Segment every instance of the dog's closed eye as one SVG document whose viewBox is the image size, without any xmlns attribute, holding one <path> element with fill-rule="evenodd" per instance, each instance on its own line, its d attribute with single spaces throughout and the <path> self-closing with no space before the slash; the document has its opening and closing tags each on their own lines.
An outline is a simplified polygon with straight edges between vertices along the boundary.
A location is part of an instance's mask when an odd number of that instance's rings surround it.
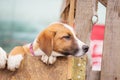
<svg viewBox="0 0 120 80">
<path fill-rule="evenodd" d="M 65 35 L 67 36 L 63 36 L 62 39 L 70 40 L 71 39 L 71 35 Z"/>
</svg>

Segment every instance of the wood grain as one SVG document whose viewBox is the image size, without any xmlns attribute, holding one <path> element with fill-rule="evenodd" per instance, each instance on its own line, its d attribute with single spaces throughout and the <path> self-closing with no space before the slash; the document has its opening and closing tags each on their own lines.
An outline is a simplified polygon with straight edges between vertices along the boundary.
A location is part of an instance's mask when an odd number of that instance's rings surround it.
<svg viewBox="0 0 120 80">
<path fill-rule="evenodd" d="M 70 0 L 70 8 L 68 14 L 69 14 L 68 17 L 68 24 L 73 28 L 74 21 L 74 17 L 75 9 L 74 11 L 75 7 L 75 3 L 76 5 L 75 0 Z M 74 60 L 74 57 L 72 56 L 70 57 L 68 57 L 68 72 L 67 79 L 70 80 L 72 79 L 73 69 L 74 71 L 73 67 L 74 63 L 73 64 Z"/>
<path fill-rule="evenodd" d="M 17 71 L 13 72 L 9 71 L 5 69 L 6 70 L 0 70 L 0 80 L 67 80 L 67 69 L 68 65 L 67 67 L 68 61 L 67 63 L 67 58 L 58 58 L 57 62 L 53 65 L 47 65 L 43 63 L 40 61 L 40 57 L 35 57 L 27 55 L 26 55 L 24 60 L 23 61 L 21 66 Z"/>
<path fill-rule="evenodd" d="M 81 40 L 84 42 L 86 42 L 88 40 L 88 36 L 91 30 L 92 26 L 92 17 L 93 13 L 92 4 L 92 0 L 77 0 L 77 2 L 76 6 L 77 4 L 76 9 L 76 14 L 75 19 L 76 29 L 75 29 L 77 32 L 78 36 L 80 39 Z"/>
<path fill-rule="evenodd" d="M 88 43 L 89 46 L 89 33 L 91 32 L 92 24 L 92 20 L 93 10 L 92 5 L 93 7 L 92 2 L 92 0 L 77 0 L 76 7 L 75 21 L 76 27 L 75 29 L 77 33 L 80 40 L 86 43 L 87 41 Z M 87 56 L 84 56 L 84 58 L 74 59 L 75 64 L 74 65 L 74 69 L 73 73 L 74 71 L 74 76 L 73 76 L 75 80 L 86 80 L 86 70 L 87 66 L 86 68 L 87 62 Z M 81 65 L 80 67 L 76 64 L 80 63 Z M 89 78 L 88 76 L 87 74 L 87 78 Z M 79 77 L 80 75 L 80 79 Z"/>
<path fill-rule="evenodd" d="M 99 0 L 99 2 L 105 6 L 106 8 L 107 6 L 107 1 L 109 0 Z"/>
<path fill-rule="evenodd" d="M 105 34 L 104 45 L 103 52 L 102 67 L 101 76 L 101 80 L 120 80 L 120 0 L 108 0 L 107 11 L 105 30 Z"/>
<path fill-rule="evenodd" d="M 68 18 L 68 23 L 69 25 L 73 26 L 74 22 L 74 17 L 75 9 L 74 11 L 75 7 L 75 0 L 70 0 L 70 8 Z"/>
</svg>

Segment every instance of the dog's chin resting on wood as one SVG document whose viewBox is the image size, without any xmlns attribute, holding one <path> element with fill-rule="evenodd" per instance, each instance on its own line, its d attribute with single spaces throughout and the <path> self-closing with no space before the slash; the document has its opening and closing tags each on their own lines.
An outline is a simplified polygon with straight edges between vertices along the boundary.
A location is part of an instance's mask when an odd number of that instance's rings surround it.
<svg viewBox="0 0 120 80">
<path fill-rule="evenodd" d="M 41 56 L 41 61 L 46 64 L 51 64 L 55 63 L 57 57 L 60 56 L 66 56 L 70 55 L 79 57 L 83 55 L 87 52 L 89 48 L 86 44 L 82 42 L 77 38 L 75 33 L 71 26 L 68 25 L 60 22 L 57 22 L 53 23 L 49 25 L 48 26 L 48 27 L 38 34 L 34 41 L 31 43 L 21 46 L 17 46 L 11 50 L 8 56 L 8 59 L 6 53 L 1 47 L 0 50 L 0 68 L 5 68 L 6 63 L 7 61 L 7 69 L 9 69 L 11 71 L 15 71 L 20 66 L 21 62 L 24 58 L 25 54 L 28 54 L 34 56 Z"/>
</svg>

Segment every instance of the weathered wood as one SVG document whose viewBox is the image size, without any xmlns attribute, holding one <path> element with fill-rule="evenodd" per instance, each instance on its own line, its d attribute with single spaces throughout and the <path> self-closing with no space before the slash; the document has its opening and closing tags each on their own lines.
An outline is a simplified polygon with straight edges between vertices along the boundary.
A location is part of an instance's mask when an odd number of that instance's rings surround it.
<svg viewBox="0 0 120 80">
<path fill-rule="evenodd" d="M 107 1 L 109 0 L 99 0 L 99 2 L 105 6 L 106 8 L 107 6 Z"/>
<path fill-rule="evenodd" d="M 63 23 L 67 23 L 72 26 L 73 26 L 74 22 L 75 15 L 76 7 L 76 0 L 63 0 L 63 3 L 61 7 L 62 7 L 61 10 L 60 15 L 61 13 L 60 17 L 60 21 L 65 22 Z"/>
<path fill-rule="evenodd" d="M 73 26 L 74 22 L 74 17 L 75 9 L 74 11 L 75 7 L 75 0 L 70 0 L 70 8 L 69 13 L 68 17 L 69 15 L 68 20 L 68 24 L 72 26 Z"/>
<path fill-rule="evenodd" d="M 21 66 L 17 71 L 13 72 L 9 71 L 5 69 L 6 70 L 0 70 L 0 80 L 67 80 L 67 68 L 68 62 L 66 57 L 58 58 L 56 63 L 53 65 L 47 65 L 41 62 L 43 61 L 40 61 L 40 57 L 37 57 L 26 55 L 24 60 L 23 61 Z"/>
<path fill-rule="evenodd" d="M 78 36 L 80 39 L 81 40 L 84 42 L 87 40 L 88 40 L 88 34 L 90 33 L 92 26 L 92 17 L 93 13 L 92 4 L 92 0 L 77 0 L 76 14 L 75 19 L 76 29 Z"/>
<path fill-rule="evenodd" d="M 92 22 L 93 8 L 92 9 L 93 3 L 92 5 L 92 0 L 77 0 L 76 9 L 75 21 L 76 27 L 75 29 L 78 35 L 78 36 L 80 39 L 81 40 L 84 42 L 87 42 L 89 40 L 88 36 L 89 38 L 89 33 L 90 33 L 92 26 Z M 75 73 L 74 75 L 74 77 L 77 77 L 78 75 L 78 78 L 75 80 L 85 80 L 86 74 L 86 66 L 87 62 L 86 64 L 87 58 L 85 55 L 84 59 L 79 58 L 81 59 L 75 59 L 74 63 L 75 62 L 79 62 L 81 64 L 81 68 L 80 66 L 79 68 L 77 64 L 73 65 L 78 67 L 76 68 L 75 68 L 73 72 Z M 74 72 L 78 70 L 81 72 L 77 73 Z M 82 77 L 81 75 L 79 79 L 79 77 L 79 74 L 80 76 L 82 72 Z"/>
<path fill-rule="evenodd" d="M 63 2 L 61 8 L 60 17 L 60 21 L 65 22 L 63 23 L 68 23 L 68 20 L 70 8 L 70 0 L 63 0 Z"/>
<path fill-rule="evenodd" d="M 69 0 L 70 2 L 70 8 L 68 14 L 69 14 L 68 17 L 68 24 L 73 27 L 74 22 L 75 8 L 75 3 L 76 5 L 75 0 Z M 68 80 L 72 79 L 72 75 L 74 62 L 74 57 L 70 56 L 72 57 L 68 57 L 68 74 L 67 78 Z"/>
<path fill-rule="evenodd" d="M 69 58 L 68 56 L 68 66 L 67 75 L 67 79 L 70 80 L 72 79 L 73 69 L 74 61 L 74 57 L 70 56 Z"/>
<path fill-rule="evenodd" d="M 101 76 L 101 80 L 120 80 L 120 0 L 108 0 L 107 11 L 106 21 L 105 34 L 104 44 L 103 53 L 102 65 Z"/>
<path fill-rule="evenodd" d="M 89 76 L 87 80 L 100 80 L 100 71 L 92 71 L 91 69 Z"/>
</svg>

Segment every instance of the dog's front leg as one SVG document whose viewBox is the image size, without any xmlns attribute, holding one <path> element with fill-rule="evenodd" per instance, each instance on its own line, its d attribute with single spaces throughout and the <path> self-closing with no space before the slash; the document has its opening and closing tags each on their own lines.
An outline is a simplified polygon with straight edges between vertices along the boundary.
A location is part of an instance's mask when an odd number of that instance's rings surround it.
<svg viewBox="0 0 120 80">
<path fill-rule="evenodd" d="M 20 65 L 22 60 L 23 60 L 23 56 L 20 54 L 16 54 L 18 55 L 9 55 L 8 58 L 7 65 L 7 69 L 11 71 L 14 71 L 19 68 Z"/>
<path fill-rule="evenodd" d="M 46 64 L 48 64 L 49 57 L 45 54 L 43 54 L 41 58 L 41 61 L 45 63 Z"/>
<path fill-rule="evenodd" d="M 56 59 L 56 57 L 51 55 L 51 56 L 48 57 L 45 53 L 44 56 L 43 54 L 41 58 L 42 62 L 44 62 L 46 64 L 51 64 L 55 63 Z"/>
<path fill-rule="evenodd" d="M 20 65 L 22 60 L 24 59 L 24 56 L 25 52 L 22 46 L 18 46 L 13 49 L 11 51 L 8 56 L 7 67 L 8 70 L 13 71 L 14 71 L 18 68 L 19 68 Z"/>
<path fill-rule="evenodd" d="M 51 64 L 55 63 L 56 59 L 56 57 L 51 55 L 49 58 L 49 59 L 48 63 Z"/>
<path fill-rule="evenodd" d="M 0 69 L 2 69 L 6 67 L 7 57 L 7 55 L 5 51 L 0 47 Z"/>
</svg>

